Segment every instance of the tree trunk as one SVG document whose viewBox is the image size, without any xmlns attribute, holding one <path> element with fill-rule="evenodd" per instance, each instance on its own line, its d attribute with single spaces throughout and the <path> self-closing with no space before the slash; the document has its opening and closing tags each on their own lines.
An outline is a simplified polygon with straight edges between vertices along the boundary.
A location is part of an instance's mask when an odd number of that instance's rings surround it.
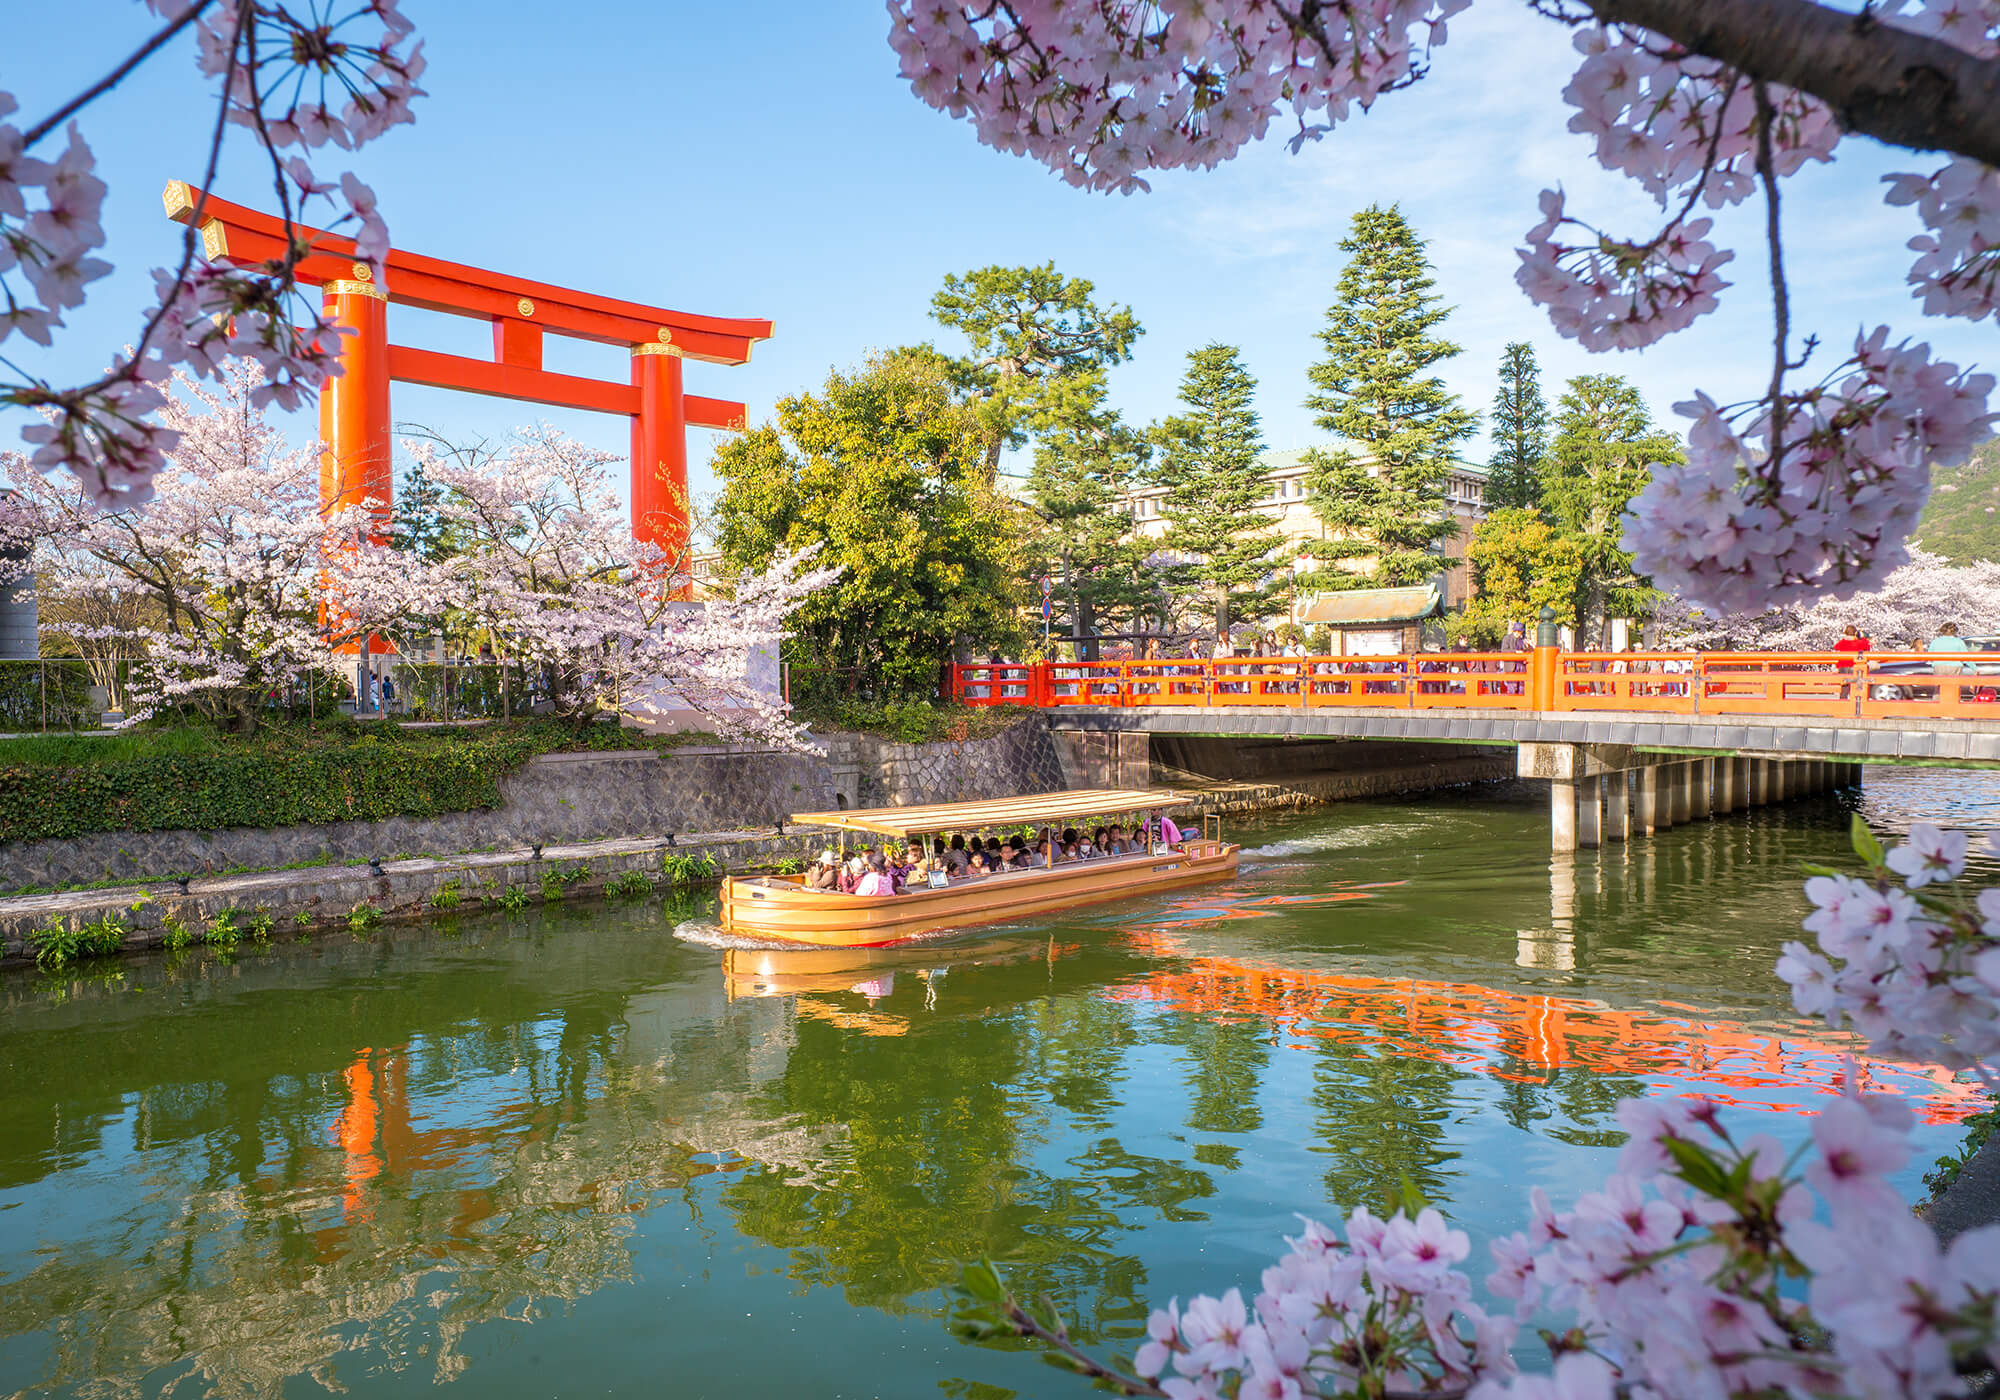
<svg viewBox="0 0 2000 1400">
<path fill-rule="evenodd" d="M 2000 167 L 2000 61 L 1983 59 L 1942 40 L 1886 25 L 1865 9 L 1857 14 L 1805 0 L 1587 0 L 1599 19 L 1638 25 L 1669 38 L 1696 54 L 1720 61 L 1753 76 L 1810 93 L 1833 109 L 1845 129 L 1913 150 L 1942 150 Z"/>
</svg>

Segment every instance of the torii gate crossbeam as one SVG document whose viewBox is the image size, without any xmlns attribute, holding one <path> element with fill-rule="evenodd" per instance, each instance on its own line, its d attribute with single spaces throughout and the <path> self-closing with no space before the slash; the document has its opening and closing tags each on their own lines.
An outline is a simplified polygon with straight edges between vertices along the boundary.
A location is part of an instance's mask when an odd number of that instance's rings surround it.
<svg viewBox="0 0 2000 1400">
<path fill-rule="evenodd" d="M 632 534 L 679 558 L 688 540 L 686 427 L 743 431 L 747 410 L 739 403 L 685 394 L 682 359 L 729 365 L 748 363 L 754 343 L 773 334 L 770 320 L 710 317 L 631 303 L 398 250 L 386 255 L 387 286 L 375 282 L 367 264 L 356 260 L 352 240 L 294 223 L 291 231 L 312 247 L 295 269 L 298 282 L 321 287 L 325 320 L 348 329 L 339 351 L 344 373 L 321 391 L 321 506 L 332 510 L 367 499 L 394 500 L 389 383 L 401 381 L 525 401 L 626 415 L 631 421 Z M 207 258 L 253 269 L 287 252 L 285 221 L 172 181 L 162 195 L 169 218 L 186 225 L 200 209 L 200 235 Z M 494 358 L 486 360 L 388 343 L 387 308 L 392 302 L 491 322 Z M 549 372 L 542 364 L 544 333 L 630 347 L 629 384 Z"/>
</svg>

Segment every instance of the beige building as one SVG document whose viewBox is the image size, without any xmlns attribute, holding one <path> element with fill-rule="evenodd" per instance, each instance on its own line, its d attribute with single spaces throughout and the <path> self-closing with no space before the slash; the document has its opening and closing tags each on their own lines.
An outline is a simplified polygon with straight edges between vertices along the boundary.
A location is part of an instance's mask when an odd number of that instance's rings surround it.
<svg viewBox="0 0 2000 1400">
<path fill-rule="evenodd" d="M 1254 507 L 1271 517 L 1273 532 L 1286 540 L 1288 558 L 1301 575 L 1316 566 L 1304 552 L 1305 542 L 1329 538 L 1330 531 L 1314 513 L 1307 498 L 1305 449 L 1265 453 L 1270 492 Z M 1472 593 L 1465 553 L 1473 530 L 1485 516 L 1486 470 L 1480 466 L 1459 461 L 1448 479 L 1445 499 L 1458 527 L 1444 542 L 1442 606 L 1449 609 L 1462 605 Z M 1121 503 L 1133 519 L 1133 530 L 1141 539 L 1163 539 L 1168 525 L 1160 512 L 1165 489 L 1155 486 L 1129 491 Z M 1316 595 L 1302 590 L 1289 604 L 1289 620 L 1302 622 Z M 1357 569 L 1367 567 L 1367 559 L 1353 561 Z"/>
</svg>

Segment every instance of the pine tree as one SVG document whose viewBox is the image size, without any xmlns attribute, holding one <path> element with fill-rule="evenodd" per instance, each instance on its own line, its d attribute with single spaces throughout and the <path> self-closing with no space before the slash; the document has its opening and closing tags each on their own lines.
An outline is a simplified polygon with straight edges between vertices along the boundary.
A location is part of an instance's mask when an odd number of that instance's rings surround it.
<svg viewBox="0 0 2000 1400">
<path fill-rule="evenodd" d="M 1097 660 L 1097 636 L 1105 627 L 1128 621 L 1156 598 L 1145 563 L 1147 545 L 1133 535 L 1120 501 L 1145 465 L 1149 449 L 1144 437 L 1105 405 L 1106 389 L 1102 370 L 1073 376 L 1050 398 L 1026 485 L 1027 504 L 1038 525 L 1031 543 L 1030 571 L 1052 581 L 1050 632 L 1073 639 L 1079 660 Z M 1037 592 L 1038 579 L 1030 578 L 1028 592 Z"/>
<path fill-rule="evenodd" d="M 1272 518 L 1255 507 L 1271 490 L 1261 458 L 1263 444 L 1258 417 L 1251 405 L 1256 381 L 1239 362 L 1236 347 L 1212 344 L 1191 353 L 1179 396 L 1188 411 L 1169 418 L 1154 431 L 1161 453 L 1157 480 L 1166 489 L 1161 508 L 1168 525 L 1162 544 L 1183 560 L 1169 571 L 1168 586 L 1179 592 L 1221 633 L 1236 621 L 1261 619 L 1283 588 L 1280 539 L 1272 532 Z"/>
<path fill-rule="evenodd" d="M 1539 367 L 1533 346 L 1525 341 L 1508 343 L 1502 354 L 1492 418 L 1493 455 L 1490 460 L 1485 502 L 1489 509 L 1536 509 L 1541 503 L 1541 470 L 1548 448 L 1548 408 L 1539 383 Z"/>
<path fill-rule="evenodd" d="M 1462 408 L 1440 378 L 1425 373 L 1433 364 L 1460 353 L 1460 347 L 1431 334 L 1450 313 L 1435 294 L 1423 244 L 1396 207 L 1372 206 L 1357 213 L 1341 248 L 1350 254 L 1320 336 L 1327 357 L 1308 372 L 1316 391 L 1305 400 L 1322 428 L 1339 436 L 1346 445 L 1309 452 L 1306 482 L 1313 510 L 1327 528 L 1327 538 L 1308 544 L 1308 553 L 1334 567 L 1317 570 L 1311 580 L 1322 588 L 1421 584 L 1440 570 L 1439 547 L 1457 526 L 1445 503 L 1454 446 L 1477 430 L 1477 414 Z"/>
</svg>

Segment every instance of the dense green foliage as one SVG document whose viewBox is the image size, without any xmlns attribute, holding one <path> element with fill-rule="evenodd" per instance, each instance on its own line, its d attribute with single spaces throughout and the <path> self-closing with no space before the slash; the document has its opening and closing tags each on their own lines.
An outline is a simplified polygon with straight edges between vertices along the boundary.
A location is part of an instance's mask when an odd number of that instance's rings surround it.
<svg viewBox="0 0 2000 1400">
<path fill-rule="evenodd" d="M 1066 383 L 1080 378 L 1101 380 L 1104 370 L 1130 359 L 1132 342 L 1143 332 L 1129 307 L 1097 306 L 1089 280 L 1063 277 L 1051 263 L 1032 268 L 991 266 L 947 278 L 932 302 L 933 319 L 965 336 L 971 353 L 946 359 L 955 388 L 975 412 L 984 434 L 983 481 L 992 484 L 1003 448 L 1022 446 L 1030 431 L 1042 429 L 1063 414 Z"/>
<path fill-rule="evenodd" d="M 1534 508 L 1540 504 L 1543 462 L 1548 450 L 1548 408 L 1540 387 L 1538 363 L 1532 343 L 1512 342 L 1503 349 L 1491 423 L 1492 452 L 1485 500 L 1489 509 Z"/>
<path fill-rule="evenodd" d="M 1163 545 L 1181 561 L 1168 571 L 1168 584 L 1220 633 L 1235 620 L 1259 620 L 1276 596 L 1284 568 L 1270 517 L 1254 507 L 1271 491 L 1261 459 L 1264 446 L 1258 416 L 1252 407 L 1256 381 L 1241 364 L 1235 347 L 1213 343 L 1191 353 L 1179 394 L 1185 411 L 1169 418 L 1155 431 L 1161 452 L 1156 476 L 1166 492 L 1160 509 L 1168 524 Z"/>
<path fill-rule="evenodd" d="M 104 831 L 200 830 L 420 816 L 490 808 L 500 803 L 498 780 L 539 752 L 671 746 L 693 735 L 654 738 L 612 725 L 581 725 L 533 721 L 510 725 L 408 731 L 391 724 L 329 723 L 318 727 L 265 725 L 256 736 L 231 736 L 209 728 L 146 730 L 100 738 L 51 736 L 10 740 L 0 754 L 0 841 L 58 838 Z"/>
<path fill-rule="evenodd" d="M 1025 496 L 1035 524 L 1024 568 L 1035 576 L 1023 578 L 1025 597 L 1035 599 L 1042 576 L 1052 583 L 1050 633 L 1073 638 L 1080 660 L 1097 660 L 1096 635 L 1158 608 L 1155 581 L 1145 562 L 1149 548 L 1134 533 L 1122 501 L 1146 468 L 1148 449 L 1144 435 L 1128 427 L 1104 402 L 1106 391 L 1101 370 L 1073 376 L 1051 393 L 1050 410 L 1038 438 Z"/>
<path fill-rule="evenodd" d="M 1584 646 L 1603 646 L 1605 621 L 1612 616 L 1634 616 L 1643 612 L 1651 594 L 1645 581 L 1632 573 L 1632 557 L 1621 548 L 1621 517 L 1631 499 L 1646 487 L 1652 463 L 1683 461 L 1681 446 L 1675 435 L 1655 429 L 1639 391 L 1619 375 L 1573 376 L 1559 402 L 1556 437 L 1543 466 L 1542 503 L 1547 517 L 1572 540 L 1581 563 L 1580 595 L 1576 611 Z"/>
<path fill-rule="evenodd" d="M 1914 533 L 1914 541 L 1960 567 L 1981 560 L 2000 562 L 2000 438 L 1981 445 L 1966 462 L 1957 467 L 1934 471 L 1932 493 Z"/>
<path fill-rule="evenodd" d="M 1474 532 L 1467 554 L 1477 593 L 1462 612 L 1449 620 L 1447 628 L 1453 640 L 1463 636 L 1482 646 L 1498 645 L 1509 621 L 1520 621 L 1531 638 L 1542 606 L 1552 607 L 1559 622 L 1576 625 L 1584 575 L 1584 549 L 1576 535 L 1557 529 L 1532 509 L 1506 508 L 1492 511 Z"/>
<path fill-rule="evenodd" d="M 1463 407 L 1430 367 L 1460 352 L 1460 347 L 1433 334 L 1450 312 L 1433 292 L 1434 283 L 1421 240 L 1396 207 L 1371 206 L 1355 214 L 1350 233 L 1339 246 L 1350 255 L 1319 337 L 1327 356 L 1308 372 L 1315 391 L 1306 400 L 1320 427 L 1338 436 L 1345 445 L 1311 451 L 1307 481 L 1314 511 L 1327 526 L 1330 538 L 1312 543 L 1310 553 L 1333 567 L 1316 570 L 1312 583 L 1323 588 L 1411 585 L 1424 582 L 1440 570 L 1439 544 L 1457 528 L 1444 499 L 1455 446 L 1476 431 L 1477 415 Z"/>
<path fill-rule="evenodd" d="M 932 694 L 956 643 L 996 647 L 1017 635 L 1013 585 L 1018 554 L 1014 516 L 997 502 L 982 475 L 986 437 L 976 412 L 956 397 L 944 359 L 925 349 L 876 354 L 853 372 L 832 372 L 821 392 L 791 395 L 778 403 L 776 420 L 726 443 L 713 461 L 724 488 L 715 510 L 717 543 L 731 568 L 763 569 L 781 550 L 819 546 L 818 564 L 841 566 L 842 577 L 801 606 L 791 619 L 795 698 L 815 686 L 860 679 L 885 696 Z"/>
</svg>

